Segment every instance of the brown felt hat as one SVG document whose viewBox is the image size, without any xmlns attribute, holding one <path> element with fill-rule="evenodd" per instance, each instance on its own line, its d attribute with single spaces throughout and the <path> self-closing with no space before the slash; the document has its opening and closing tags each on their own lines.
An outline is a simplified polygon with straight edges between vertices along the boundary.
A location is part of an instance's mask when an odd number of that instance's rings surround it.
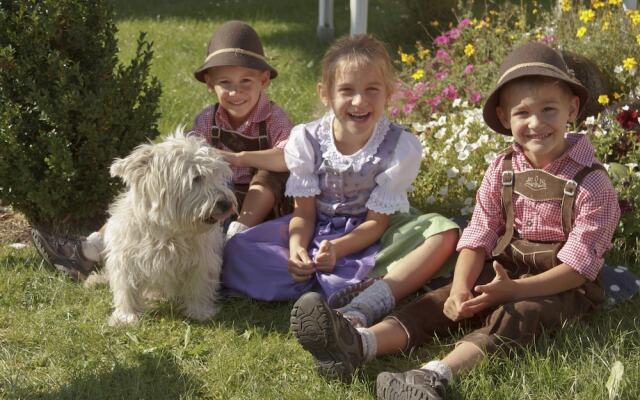
<svg viewBox="0 0 640 400">
<path fill-rule="evenodd" d="M 506 135 L 512 135 L 511 130 L 504 127 L 498 117 L 496 108 L 499 104 L 499 92 L 509 82 L 515 79 L 528 76 L 541 76 L 553 78 L 567 83 L 573 92 L 580 100 L 580 109 L 578 115 L 583 111 L 589 97 L 589 92 L 573 74 L 573 71 L 568 68 L 561 54 L 545 44 L 537 42 L 529 42 L 515 49 L 505 57 L 500 68 L 498 81 L 496 87 L 487 98 L 483 108 L 483 117 L 486 124 L 496 132 Z"/>
<path fill-rule="evenodd" d="M 207 69 L 218 66 L 239 66 L 264 71 L 270 71 L 270 78 L 273 79 L 277 77 L 277 71 L 268 64 L 259 36 L 253 28 L 247 24 L 241 21 L 228 21 L 221 25 L 213 34 L 208 44 L 207 55 L 203 63 L 194 73 L 195 78 L 201 82 L 205 82 L 204 76 Z"/>
</svg>

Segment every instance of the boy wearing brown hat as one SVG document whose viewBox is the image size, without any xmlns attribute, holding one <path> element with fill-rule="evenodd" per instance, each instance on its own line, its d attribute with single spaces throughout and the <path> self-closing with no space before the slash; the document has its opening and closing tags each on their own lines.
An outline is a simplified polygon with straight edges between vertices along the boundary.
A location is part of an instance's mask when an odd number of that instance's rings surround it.
<svg viewBox="0 0 640 400">
<path fill-rule="evenodd" d="M 228 225 L 227 238 L 261 222 L 271 213 L 287 212 L 283 199 L 284 185 L 288 176 L 283 153 L 292 125 L 284 111 L 268 99 L 264 90 L 277 75 L 277 71 L 268 64 L 259 37 L 252 27 L 242 21 L 227 21 L 216 30 L 209 41 L 207 56 L 202 66 L 195 71 L 195 78 L 206 84 L 210 91 L 216 93 L 219 103 L 205 108 L 195 119 L 193 133 L 206 139 L 209 144 L 219 148 L 232 167 L 234 189 L 241 209 L 237 220 Z M 75 280 L 83 280 L 98 266 L 104 246 L 101 231 L 94 232 L 85 239 L 58 238 L 33 229 L 32 237 L 38 251 L 44 259 Z"/>
<path fill-rule="evenodd" d="M 238 219 L 230 224 L 227 231 L 228 238 L 263 221 L 269 214 L 282 208 L 284 185 L 288 176 L 283 153 L 292 125 L 284 111 L 268 99 L 265 91 L 271 79 L 277 78 L 277 71 L 268 64 L 259 37 L 253 28 L 241 21 L 227 21 L 216 30 L 209 41 L 207 55 L 204 62 L 194 73 L 196 79 L 206 84 L 210 92 L 214 92 L 219 102 L 206 108 L 196 117 L 193 129 L 195 134 L 204 138 L 213 146 L 219 148 L 232 167 L 234 188 L 240 207 Z"/>
<path fill-rule="evenodd" d="M 426 294 L 397 311 L 369 329 L 355 329 L 338 313 L 330 309 L 319 296 L 308 293 L 297 302 L 292 313 L 317 339 L 301 345 L 315 357 L 319 372 L 348 380 L 358 366 L 380 355 L 406 350 L 427 342 L 435 335 L 446 335 L 462 323 L 475 329 L 460 340 L 452 351 L 442 360 L 431 361 L 420 368 L 402 373 L 382 372 L 377 379 L 378 399 L 445 399 L 447 384 L 454 375 L 473 367 L 487 354 L 500 349 L 514 349 L 528 343 L 541 332 L 561 329 L 565 321 L 579 318 L 593 311 L 602 300 L 604 293 L 597 279 L 620 215 L 616 194 L 586 135 L 565 132 L 567 124 L 576 120 L 588 98 L 587 90 L 575 79 L 558 52 L 541 43 L 527 43 L 515 49 L 503 60 L 497 86 L 487 99 L 483 112 L 485 122 L 498 133 L 513 136 L 515 143 L 492 162 L 478 191 L 474 213 L 457 246 L 459 255 L 453 280 L 450 284 Z"/>
</svg>

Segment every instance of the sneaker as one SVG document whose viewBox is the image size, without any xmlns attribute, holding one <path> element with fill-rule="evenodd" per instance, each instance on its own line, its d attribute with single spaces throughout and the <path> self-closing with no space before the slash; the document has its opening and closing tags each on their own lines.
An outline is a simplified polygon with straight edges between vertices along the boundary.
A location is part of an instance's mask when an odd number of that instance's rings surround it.
<svg viewBox="0 0 640 400">
<path fill-rule="evenodd" d="M 97 269 L 98 263 L 88 259 L 83 254 L 81 240 L 77 239 L 61 238 L 50 235 L 36 229 L 32 229 L 31 234 L 33 242 L 38 252 L 44 260 L 68 276 L 75 281 L 84 281 L 89 274 Z"/>
<path fill-rule="evenodd" d="M 345 382 L 350 382 L 355 374 L 356 369 L 364 363 L 364 357 L 360 335 L 354 327 L 339 313 L 331 309 L 318 293 L 311 292 L 305 294 L 295 303 L 291 313 L 290 325 L 292 333 L 304 349 L 311 353 L 315 359 L 317 372 L 328 379 L 339 379 Z"/>
<path fill-rule="evenodd" d="M 356 296 L 374 283 L 382 277 L 378 277 L 376 278 L 368 278 L 358 283 L 340 289 L 333 293 L 328 297 L 327 302 L 331 308 L 335 309 L 344 307 L 350 303 Z"/>
<path fill-rule="evenodd" d="M 434 371 L 422 369 L 416 369 L 400 373 L 382 372 L 377 377 L 377 399 L 381 400 L 385 399 L 400 400 L 444 400 L 446 397 L 447 380 L 441 377 L 441 375 Z"/>
</svg>

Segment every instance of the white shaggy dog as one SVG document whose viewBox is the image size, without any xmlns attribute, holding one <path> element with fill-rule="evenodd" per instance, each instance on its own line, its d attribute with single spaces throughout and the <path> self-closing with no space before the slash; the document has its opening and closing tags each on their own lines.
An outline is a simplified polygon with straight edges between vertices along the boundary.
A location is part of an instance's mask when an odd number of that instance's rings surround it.
<svg viewBox="0 0 640 400">
<path fill-rule="evenodd" d="M 113 294 L 114 310 L 108 322 L 111 326 L 135 323 L 144 309 L 144 297 L 151 294 L 178 300 L 185 316 L 201 321 L 211 318 L 218 310 L 216 303 L 222 261 L 221 257 L 224 241 L 221 222 L 236 209 L 235 196 L 226 184 L 231 179 L 231 170 L 221 156 L 201 139 L 187 136 L 179 129 L 159 144 L 145 144 L 138 147 L 126 158 L 115 160 L 110 169 L 111 175 L 121 177 L 127 186 L 127 190 L 121 194 L 110 208 L 111 216 L 107 222 L 104 234 L 105 250 L 105 273 Z"/>
</svg>

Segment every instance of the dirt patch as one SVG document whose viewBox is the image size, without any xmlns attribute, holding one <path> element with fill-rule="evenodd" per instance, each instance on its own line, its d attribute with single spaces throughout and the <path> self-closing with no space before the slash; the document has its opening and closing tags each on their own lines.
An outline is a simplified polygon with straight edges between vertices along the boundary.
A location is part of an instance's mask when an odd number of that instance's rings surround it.
<svg viewBox="0 0 640 400">
<path fill-rule="evenodd" d="M 15 243 L 21 243 L 30 244 L 30 230 L 31 228 L 28 222 L 22 214 L 15 212 L 9 207 L 0 206 L 0 245 L 3 245 Z"/>
</svg>

